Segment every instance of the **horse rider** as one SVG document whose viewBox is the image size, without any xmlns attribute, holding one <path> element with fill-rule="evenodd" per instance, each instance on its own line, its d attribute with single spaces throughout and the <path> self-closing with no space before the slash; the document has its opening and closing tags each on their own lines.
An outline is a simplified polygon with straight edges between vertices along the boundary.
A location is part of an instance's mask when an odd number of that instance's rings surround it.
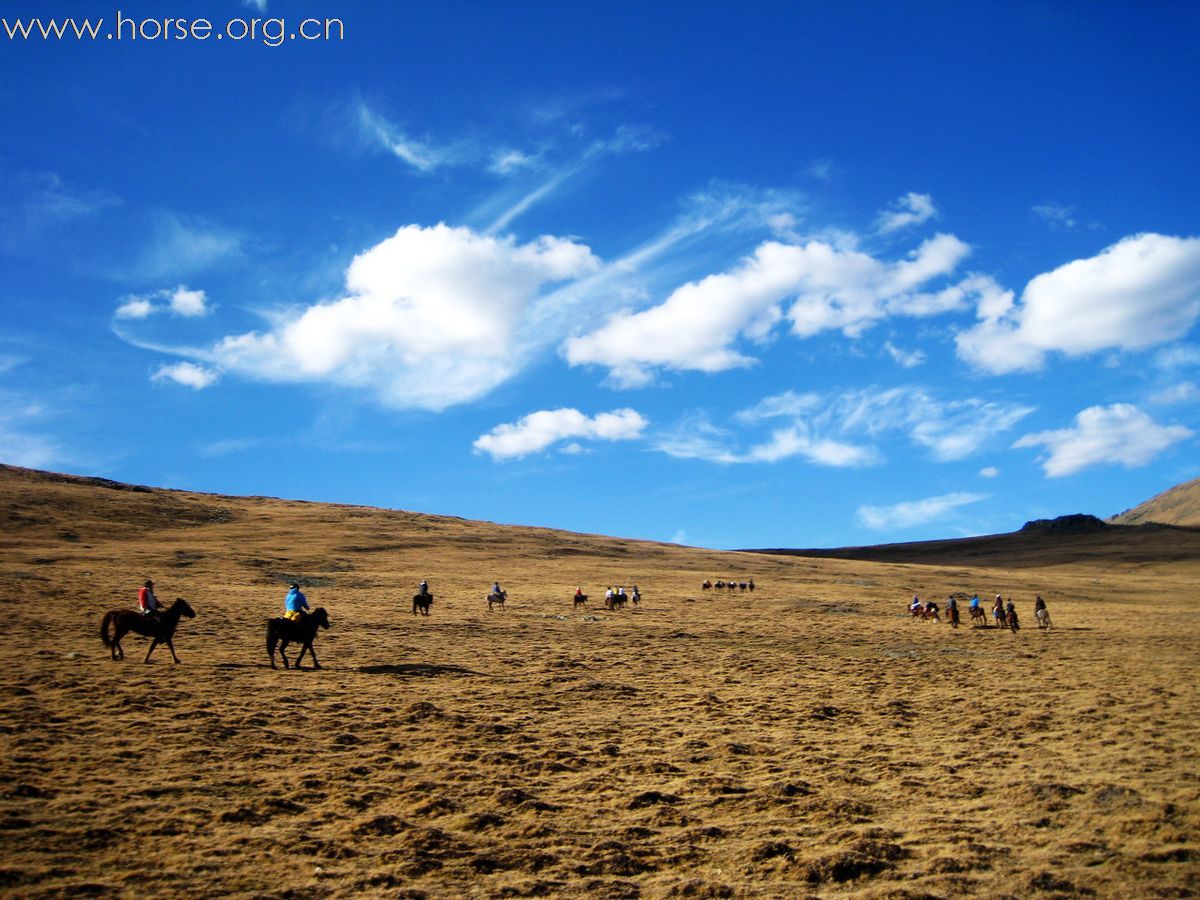
<svg viewBox="0 0 1200 900">
<path fill-rule="evenodd" d="M 636 583 L 632 588 L 631 599 L 635 604 L 639 604 L 641 596 L 640 591 Z"/>
<path fill-rule="evenodd" d="M 493 583 L 491 590 L 491 593 L 498 597 L 502 597 L 502 598 L 506 596 L 505 592 L 502 590 L 498 580 Z"/>
<path fill-rule="evenodd" d="M 920 600 L 918 595 L 914 595 L 911 602 L 910 607 L 910 611 L 914 614 L 918 612 L 922 609 L 922 604 Z"/>
<path fill-rule="evenodd" d="M 149 617 L 157 621 L 159 619 L 161 608 L 153 589 L 154 585 L 152 580 L 146 580 L 143 587 L 139 589 L 138 596 L 138 607 L 141 614 Z"/>
<path fill-rule="evenodd" d="M 574 595 L 576 599 L 580 598 L 584 596 L 581 586 L 577 586 L 577 589 Z"/>
<path fill-rule="evenodd" d="M 972 596 L 970 603 L 970 610 L 977 610 L 980 606 L 980 602 L 979 598 L 977 594 Z"/>
<path fill-rule="evenodd" d="M 429 588 L 427 580 L 422 580 L 419 584 L 419 589 L 418 593 L 421 595 L 429 595 Z"/>
<path fill-rule="evenodd" d="M 285 610 L 284 617 L 295 622 L 301 621 L 310 608 L 305 596 L 301 591 L 298 583 L 293 582 L 285 599 Z"/>
<path fill-rule="evenodd" d="M 1041 595 L 1037 595 L 1036 597 L 1034 609 L 1035 613 L 1035 617 L 1038 612 L 1046 610 L 1046 604 L 1044 600 Z"/>
</svg>

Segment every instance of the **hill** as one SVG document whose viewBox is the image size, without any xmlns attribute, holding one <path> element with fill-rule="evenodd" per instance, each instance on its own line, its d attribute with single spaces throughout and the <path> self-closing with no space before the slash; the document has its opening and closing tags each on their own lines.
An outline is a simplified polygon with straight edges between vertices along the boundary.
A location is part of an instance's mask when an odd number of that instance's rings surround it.
<svg viewBox="0 0 1200 900">
<path fill-rule="evenodd" d="M 1109 521 L 1114 524 L 1127 525 L 1137 525 L 1151 523 L 1157 523 L 1181 526 L 1200 527 L 1200 478 L 1175 486 L 1131 509 L 1112 517 Z"/>
<path fill-rule="evenodd" d="M 1092 534 L 1021 534 L 978 565 L 915 564 L 716 551 L 363 507 L 180 492 L 0 467 L 0 832 L 0 893 L 9 896 L 483 897 L 1104 896 L 1192 896 L 1200 885 L 1199 620 L 1194 605 L 1200 558 L 1148 557 L 1134 546 L 1143 531 L 1102 526 Z M 181 664 L 130 635 L 118 663 L 98 637 L 106 610 L 133 606 L 137 585 L 149 576 L 166 602 L 183 596 L 195 611 L 174 637 Z M 270 668 L 263 629 L 294 579 L 333 623 L 315 642 L 322 670 Z M 1018 632 L 911 619 L 906 599 L 961 590 L 1014 597 L 1026 624 Z M 595 602 L 606 584 L 640 585 L 641 606 L 609 612 Z M 756 592 L 701 590 L 703 579 L 754 577 Z M 430 616 L 412 616 L 410 598 L 423 577 L 436 595 Z M 1047 598 L 1055 627 L 1039 632 L 1029 612 L 1035 593 Z M 508 608 L 489 613 L 483 595 L 496 577 L 509 589 Z M 1044 554 L 1058 540 L 1098 540 L 1093 553 Z M 594 597 L 585 611 L 571 608 L 577 584 Z"/>
</svg>

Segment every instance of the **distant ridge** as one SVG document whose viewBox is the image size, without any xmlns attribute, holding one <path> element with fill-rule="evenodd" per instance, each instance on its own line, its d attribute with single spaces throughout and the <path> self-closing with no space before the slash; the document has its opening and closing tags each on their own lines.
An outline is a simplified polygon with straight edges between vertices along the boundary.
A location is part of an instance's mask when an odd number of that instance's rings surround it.
<svg viewBox="0 0 1200 900">
<path fill-rule="evenodd" d="M 1087 563 L 1103 564 L 1106 560 L 1142 563 L 1175 561 L 1200 558 L 1200 528 L 1150 523 L 1143 525 L 1110 524 L 1092 515 L 1074 514 L 1027 522 L 1019 531 L 978 537 L 825 549 L 760 549 L 747 552 L 819 558 L 836 558 L 879 562 L 1017 568 Z"/>
<path fill-rule="evenodd" d="M 1120 525 L 1139 525 L 1151 523 L 1184 526 L 1200 526 L 1200 477 L 1175 486 L 1130 509 L 1111 518 L 1109 522 Z"/>
</svg>

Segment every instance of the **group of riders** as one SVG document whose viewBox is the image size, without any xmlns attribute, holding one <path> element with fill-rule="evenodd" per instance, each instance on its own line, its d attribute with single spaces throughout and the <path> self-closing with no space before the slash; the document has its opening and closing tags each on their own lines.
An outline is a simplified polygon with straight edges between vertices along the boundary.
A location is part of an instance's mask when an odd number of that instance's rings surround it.
<svg viewBox="0 0 1200 900">
<path fill-rule="evenodd" d="M 640 604 L 641 596 L 638 586 L 634 584 L 628 593 L 624 586 L 613 587 L 608 585 L 605 592 L 604 603 L 606 609 L 615 609 L 626 605 L 631 599 L 635 606 Z M 582 587 L 577 587 L 574 597 L 574 605 L 578 606 L 586 603 L 587 595 L 583 592 Z"/>
<path fill-rule="evenodd" d="M 1011 598 L 1006 601 L 997 593 L 991 610 L 992 616 L 997 626 L 1011 628 L 1014 632 L 1020 626 L 1015 604 Z M 915 618 L 930 619 L 941 622 L 940 607 L 936 601 L 930 600 L 922 602 L 918 595 L 914 595 L 909 607 L 910 614 Z M 1034 615 L 1040 627 L 1049 627 L 1050 621 L 1046 601 L 1038 594 L 1034 604 Z M 957 629 L 960 621 L 957 597 L 951 595 L 946 602 L 945 610 L 949 624 Z M 969 610 L 972 619 L 983 619 L 987 616 L 983 611 L 979 597 L 976 593 L 969 601 Z"/>
</svg>

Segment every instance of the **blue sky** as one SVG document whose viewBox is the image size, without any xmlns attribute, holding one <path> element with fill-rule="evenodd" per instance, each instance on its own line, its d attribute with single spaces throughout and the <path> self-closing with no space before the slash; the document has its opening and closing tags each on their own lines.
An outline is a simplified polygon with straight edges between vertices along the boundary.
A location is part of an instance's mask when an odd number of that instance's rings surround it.
<svg viewBox="0 0 1200 900">
<path fill-rule="evenodd" d="M 1194 4 L 432 3 L 211 2 L 159 4 L 0 3 L 0 18 L 104 17 L 97 40 L 0 36 L 0 461 L 191 490 L 348 502 L 726 548 L 877 543 L 1014 530 L 1028 519 L 1081 511 L 1109 516 L 1200 472 L 1200 192 L 1194 38 L 1200 17 Z M 213 22 L 208 39 L 151 39 L 165 17 Z M 327 40 L 277 39 L 301 27 L 317 34 L 330 17 L 342 21 Z M 140 28 L 106 39 L 117 11 Z M 237 39 L 257 16 L 259 38 Z"/>
</svg>

